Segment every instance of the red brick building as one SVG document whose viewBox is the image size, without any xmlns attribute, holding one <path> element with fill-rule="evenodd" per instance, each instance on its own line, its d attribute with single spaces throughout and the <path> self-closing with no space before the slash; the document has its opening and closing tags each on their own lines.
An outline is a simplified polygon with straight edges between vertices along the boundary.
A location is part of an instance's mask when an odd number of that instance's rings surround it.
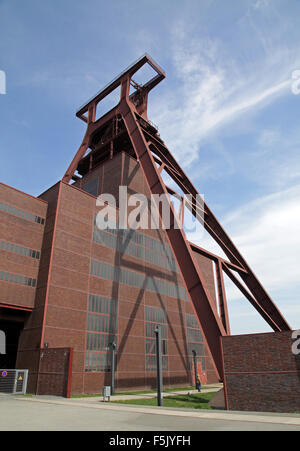
<svg viewBox="0 0 300 451">
<path fill-rule="evenodd" d="M 218 380 L 208 355 L 205 340 L 200 331 L 194 312 L 163 230 L 98 230 L 95 225 L 96 197 L 101 193 L 111 193 L 117 197 L 120 184 L 127 187 L 129 193 L 141 193 L 150 197 L 139 163 L 124 151 L 107 160 L 72 185 L 60 181 L 37 198 L 0 184 L 1 251 L 0 264 L 0 327 L 7 335 L 7 355 L 0 355 L 2 368 L 29 368 L 29 391 L 36 392 L 39 377 L 45 376 L 45 370 L 41 375 L 40 349 L 73 348 L 71 393 L 100 392 L 103 385 L 110 383 L 111 358 L 110 343 L 116 342 L 116 388 L 148 388 L 156 386 L 156 370 L 154 325 L 161 324 L 163 343 L 163 370 L 164 384 L 169 386 L 193 383 L 192 349 L 196 352 L 210 383 Z M 214 299 L 215 291 L 212 261 L 198 254 L 197 259 Z"/>
<path fill-rule="evenodd" d="M 144 55 L 77 111 L 76 115 L 86 123 L 87 127 L 83 140 L 62 180 L 36 198 L 0 183 L 0 330 L 6 334 L 7 354 L 0 354 L 0 368 L 29 368 L 29 392 L 68 395 L 72 393 L 100 392 L 103 386 L 111 383 L 113 344 L 116 348 L 115 385 L 117 389 L 148 388 L 156 386 L 155 327 L 160 324 L 162 336 L 162 361 L 164 386 L 193 384 L 193 355 L 195 353 L 202 379 L 210 383 L 219 381 L 224 372 L 219 339 L 230 334 L 230 329 L 223 273 L 227 275 L 274 331 L 289 331 L 290 327 L 210 209 L 174 158 L 147 115 L 148 94 L 166 75 L 148 55 Z M 132 204 L 124 215 L 119 197 L 120 185 L 130 194 L 143 195 L 146 200 L 146 211 L 152 211 L 151 196 L 166 195 L 170 213 L 170 227 L 122 228 L 123 216 L 132 214 Z M 188 242 L 181 226 L 185 211 L 191 213 L 217 243 L 227 258 L 222 258 Z M 97 227 L 99 208 L 97 197 L 102 194 L 110 194 L 117 222 L 104 230 Z M 98 117 L 97 110 L 101 101 L 117 90 L 121 99 L 114 108 Z M 146 83 L 140 84 L 132 78 L 146 65 L 155 73 Z M 164 183 L 162 172 L 170 178 L 178 192 Z M 180 201 L 180 215 L 173 207 L 170 196 Z M 166 225 L 159 210 L 161 225 Z"/>
</svg>

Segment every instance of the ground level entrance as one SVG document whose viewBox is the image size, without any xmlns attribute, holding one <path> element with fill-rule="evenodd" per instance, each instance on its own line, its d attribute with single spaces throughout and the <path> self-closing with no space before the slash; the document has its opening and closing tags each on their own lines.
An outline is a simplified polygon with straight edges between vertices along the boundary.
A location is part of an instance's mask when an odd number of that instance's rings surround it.
<svg viewBox="0 0 300 451">
<path fill-rule="evenodd" d="M 23 310 L 3 307 L 0 307 L 0 323 L 1 339 L 4 343 L 1 342 L 0 355 L 0 368 L 7 369 L 12 369 L 16 368 L 16 363 L 19 340 L 21 331 L 23 330 L 25 321 L 29 313 L 27 310 Z"/>
</svg>

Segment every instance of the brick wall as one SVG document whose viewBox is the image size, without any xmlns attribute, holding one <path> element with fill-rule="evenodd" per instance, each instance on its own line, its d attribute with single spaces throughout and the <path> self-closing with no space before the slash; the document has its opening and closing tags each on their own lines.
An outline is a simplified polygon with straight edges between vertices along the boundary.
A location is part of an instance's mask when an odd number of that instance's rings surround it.
<svg viewBox="0 0 300 451">
<path fill-rule="evenodd" d="M 224 376 L 225 392 L 228 410 L 266 411 L 281 412 L 293 412 L 300 411 L 300 354 L 296 355 L 292 354 L 292 331 L 282 332 L 222 337 L 221 343 L 224 365 Z"/>
<path fill-rule="evenodd" d="M 0 210 L 0 242 L 3 241 L 14 246 L 15 251 L 7 250 L 1 247 L 0 256 L 0 271 L 37 280 L 39 268 L 40 259 L 32 258 L 16 250 L 16 246 L 40 252 L 41 250 L 45 225 L 35 222 L 15 212 Z M 0 202 L 24 213 L 34 215 L 44 219 L 46 218 L 47 208 L 47 202 L 33 197 L 4 184 L 0 183 Z M 0 305 L 8 307 L 33 308 L 36 292 L 36 286 L 30 286 L 12 281 L 0 280 Z"/>
<path fill-rule="evenodd" d="M 70 367 L 72 364 L 72 350 L 69 348 L 57 348 L 53 349 L 49 348 L 45 348 L 39 350 L 39 371 L 37 383 L 36 393 L 40 395 L 51 395 L 69 397 L 70 394 L 69 389 Z"/>
<path fill-rule="evenodd" d="M 30 309 L 22 321 L 23 326 L 18 345 L 17 368 L 29 368 L 28 391 L 35 392 L 54 390 L 55 375 L 43 375 L 39 357 L 40 348 L 48 344 L 47 359 L 51 348 L 73 348 L 72 378 L 71 393 L 93 393 L 101 391 L 102 386 L 110 383 L 111 376 L 109 371 L 85 371 L 87 347 L 88 303 L 90 293 L 118 301 L 118 311 L 116 389 L 152 388 L 156 386 L 156 371 L 147 368 L 145 317 L 145 307 L 151 307 L 165 311 L 167 315 L 167 346 L 168 364 L 163 375 L 165 387 L 193 383 L 193 371 L 190 364 L 186 325 L 186 316 L 195 314 L 193 304 L 181 296 L 173 296 L 165 293 L 97 277 L 90 272 L 91 258 L 102 261 L 111 266 L 121 267 L 129 271 L 153 277 L 182 288 L 183 280 L 179 273 L 170 269 L 165 265 L 157 264 L 158 260 L 131 255 L 93 241 L 94 214 L 97 210 L 95 197 L 82 190 L 78 181 L 73 185 L 59 182 L 36 198 L 16 192 L 11 188 L 6 188 L 0 200 L 10 202 L 44 218 L 44 225 L 30 222 L 27 235 L 24 227 L 19 235 L 35 241 L 20 243 L 39 250 L 41 255 L 39 262 L 35 266 L 36 288 L 24 287 L 32 291 L 30 302 L 16 292 L 18 285 L 12 287 L 12 298 Z M 127 186 L 128 195 L 138 192 L 151 198 L 145 179 L 137 161 L 123 152 L 96 168 L 82 180 L 82 185 L 92 181 L 95 177 L 99 178 L 99 193 L 108 192 L 117 195 L 120 184 Z M 215 299 L 213 268 L 211 260 L 197 254 L 196 259 L 202 271 L 211 295 Z M 203 349 L 199 358 L 205 367 L 209 383 L 217 382 L 218 378 L 209 354 L 206 340 L 203 336 Z M 165 230 L 146 229 L 143 234 L 159 243 L 168 244 Z M 6 226 L 0 215 L 0 229 L 3 239 L 12 239 L 6 233 L 15 227 Z M 32 276 L 29 271 L 30 267 L 25 265 L 24 274 Z"/>
</svg>

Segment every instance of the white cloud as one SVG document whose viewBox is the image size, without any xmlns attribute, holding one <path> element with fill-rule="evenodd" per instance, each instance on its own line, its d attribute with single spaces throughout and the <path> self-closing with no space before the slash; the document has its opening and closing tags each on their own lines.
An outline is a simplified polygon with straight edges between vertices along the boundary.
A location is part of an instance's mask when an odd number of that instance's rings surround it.
<svg viewBox="0 0 300 451">
<path fill-rule="evenodd" d="M 253 202 L 237 211 L 223 222 L 231 231 L 235 242 L 250 263 L 261 276 L 264 284 L 273 291 L 298 285 L 300 281 L 300 266 L 298 261 L 300 250 L 300 184 L 287 190 L 263 198 Z"/>
<path fill-rule="evenodd" d="M 152 109 L 152 115 L 154 122 L 160 124 L 160 131 L 167 144 L 185 167 L 190 166 L 198 157 L 203 140 L 214 135 L 219 128 L 234 122 L 233 133 L 238 129 L 240 117 L 248 113 L 255 113 L 285 93 L 291 94 L 291 75 L 293 68 L 297 66 L 294 50 L 284 47 L 278 47 L 271 50 L 266 53 L 261 38 L 257 38 L 257 45 L 263 49 L 263 57 L 257 56 L 254 62 L 250 58 L 241 60 L 239 55 L 230 54 L 222 42 L 206 37 L 193 37 L 193 30 L 185 31 L 190 28 L 183 23 L 178 23 L 173 30 L 173 44 L 171 54 L 177 80 L 177 89 L 160 97 Z"/>
<path fill-rule="evenodd" d="M 300 324 L 299 296 L 300 284 L 300 267 L 299 263 L 300 247 L 300 185 L 296 185 L 290 189 L 260 198 L 236 210 L 223 219 L 221 223 L 239 250 L 287 320 L 293 329 L 299 328 Z M 234 328 L 242 328 L 238 321 L 254 312 L 249 311 L 245 313 L 234 302 L 243 299 L 238 289 L 227 283 L 227 296 L 234 312 L 232 318 Z M 211 246 L 210 241 L 204 237 L 197 241 L 199 245 L 221 255 L 217 245 Z M 246 321 L 243 325 L 246 331 L 251 332 Z M 195 241 L 195 236 L 188 236 L 191 240 Z"/>
<path fill-rule="evenodd" d="M 276 130 L 268 129 L 264 129 L 260 134 L 258 140 L 258 145 L 264 148 L 267 148 L 274 145 L 274 144 L 278 143 L 278 142 L 280 138 L 280 133 Z"/>
<path fill-rule="evenodd" d="M 255 0 L 255 1 L 252 6 L 255 9 L 264 9 L 270 5 L 270 0 Z"/>
</svg>

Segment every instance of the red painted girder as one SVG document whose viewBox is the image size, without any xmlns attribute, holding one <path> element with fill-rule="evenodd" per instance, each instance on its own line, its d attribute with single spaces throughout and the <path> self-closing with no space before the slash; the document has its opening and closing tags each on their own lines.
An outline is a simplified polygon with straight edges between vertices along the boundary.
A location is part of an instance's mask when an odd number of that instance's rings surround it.
<svg viewBox="0 0 300 451">
<path fill-rule="evenodd" d="M 280 331 L 277 324 L 275 323 L 273 319 L 269 314 L 268 312 L 263 309 L 261 303 L 256 300 L 244 287 L 234 275 L 227 265 L 226 263 L 222 263 L 222 267 L 224 271 L 227 275 L 232 281 L 239 289 L 242 293 L 249 301 L 252 305 L 266 321 L 274 331 Z"/>
<path fill-rule="evenodd" d="M 193 251 L 197 252 L 209 258 L 215 262 L 221 261 L 222 263 L 226 263 L 227 266 L 231 269 L 238 272 L 239 273 L 241 272 L 246 273 L 245 269 L 238 266 L 229 261 L 222 258 L 217 255 L 210 252 L 203 248 L 202 248 L 195 244 L 191 242 L 189 242 L 190 245 Z"/>
<path fill-rule="evenodd" d="M 95 118 L 95 110 L 96 106 L 94 104 L 90 109 L 89 117 L 87 127 L 84 138 L 79 148 L 67 170 L 62 180 L 67 183 L 69 183 L 77 169 L 79 163 L 84 156 L 91 143 L 91 140 L 95 131 L 102 127 L 102 125 L 114 120 L 114 119 L 119 113 L 119 104 L 103 116 L 94 122 Z"/>
<path fill-rule="evenodd" d="M 246 273 L 241 274 L 243 281 L 261 305 L 262 309 L 272 319 L 273 324 L 272 329 L 282 331 L 291 329 L 289 325 L 280 312 L 245 260 L 235 246 L 213 214 L 206 203 L 204 201 L 204 227 L 217 242 L 231 262 L 245 269 Z M 154 137 L 144 130 L 151 143 L 160 149 L 169 163 L 173 167 L 181 174 L 180 178 L 170 171 L 166 171 L 186 194 L 191 194 L 196 199 L 197 191 L 176 161 L 167 147 Z M 186 202 L 186 206 L 191 210 L 195 216 L 196 210 Z"/>
<path fill-rule="evenodd" d="M 219 245 L 231 261 L 231 262 L 240 266 L 243 266 L 239 260 L 236 255 L 221 238 L 211 225 L 206 221 L 203 222 L 203 218 L 197 216 L 197 212 L 202 211 L 202 206 L 197 203 L 196 197 L 198 193 L 181 169 L 182 173 L 179 177 L 177 175 L 179 171 L 179 165 L 176 169 L 176 173 L 170 170 L 168 166 L 163 169 L 165 169 L 168 174 L 182 190 L 186 194 L 188 194 L 192 196 L 193 201 L 191 206 L 189 200 L 186 201 L 186 205 L 190 210 L 195 217 L 202 223 L 204 227 L 215 240 Z M 167 161 L 169 165 L 174 165 L 172 160 L 171 163 L 169 158 L 168 158 L 171 154 L 168 149 L 164 146 L 166 152 L 168 152 L 168 156 L 167 158 L 165 154 L 165 161 Z M 208 206 L 204 201 L 203 203 L 205 210 L 205 217 L 207 220 L 207 214 Z M 161 152 L 159 152 L 158 146 L 154 146 L 156 147 L 156 152 L 161 158 Z M 195 209 L 195 205 L 197 205 L 197 210 Z M 158 144 L 162 144 L 160 143 L 157 141 Z M 152 146 L 154 145 L 152 142 Z"/>
<path fill-rule="evenodd" d="M 228 335 L 230 335 L 230 327 L 228 311 L 227 304 L 226 294 L 223 275 L 222 264 L 220 260 L 218 260 L 215 265 L 216 265 L 216 274 L 218 290 L 218 295 L 219 305 L 220 315 L 225 329 Z"/>
<path fill-rule="evenodd" d="M 152 89 L 161 81 L 165 78 L 165 74 L 161 67 L 158 66 L 158 65 L 149 55 L 145 54 L 137 61 L 124 71 L 91 99 L 77 111 L 76 116 L 86 121 L 86 119 L 83 115 L 87 112 L 91 104 L 97 105 L 98 103 L 118 87 L 125 78 L 131 79 L 134 74 L 142 67 L 147 63 L 153 68 L 157 75 L 143 85 L 143 89 L 148 92 Z"/>
<path fill-rule="evenodd" d="M 222 371 L 222 366 L 219 342 L 219 337 L 227 334 L 216 310 L 214 303 L 206 286 L 205 280 L 194 258 L 193 253 L 186 239 L 185 234 L 179 227 L 173 228 L 177 221 L 172 203 L 170 201 L 171 221 L 171 227 L 165 230 L 182 276 L 187 290 L 190 296 L 203 333 L 206 338 L 208 347 L 217 372 L 220 378 Z M 139 124 L 138 123 L 134 113 L 128 103 L 124 100 L 119 107 L 128 133 L 151 193 L 160 195 L 165 194 L 168 198 L 166 188 L 158 172 L 152 155 Z"/>
</svg>

